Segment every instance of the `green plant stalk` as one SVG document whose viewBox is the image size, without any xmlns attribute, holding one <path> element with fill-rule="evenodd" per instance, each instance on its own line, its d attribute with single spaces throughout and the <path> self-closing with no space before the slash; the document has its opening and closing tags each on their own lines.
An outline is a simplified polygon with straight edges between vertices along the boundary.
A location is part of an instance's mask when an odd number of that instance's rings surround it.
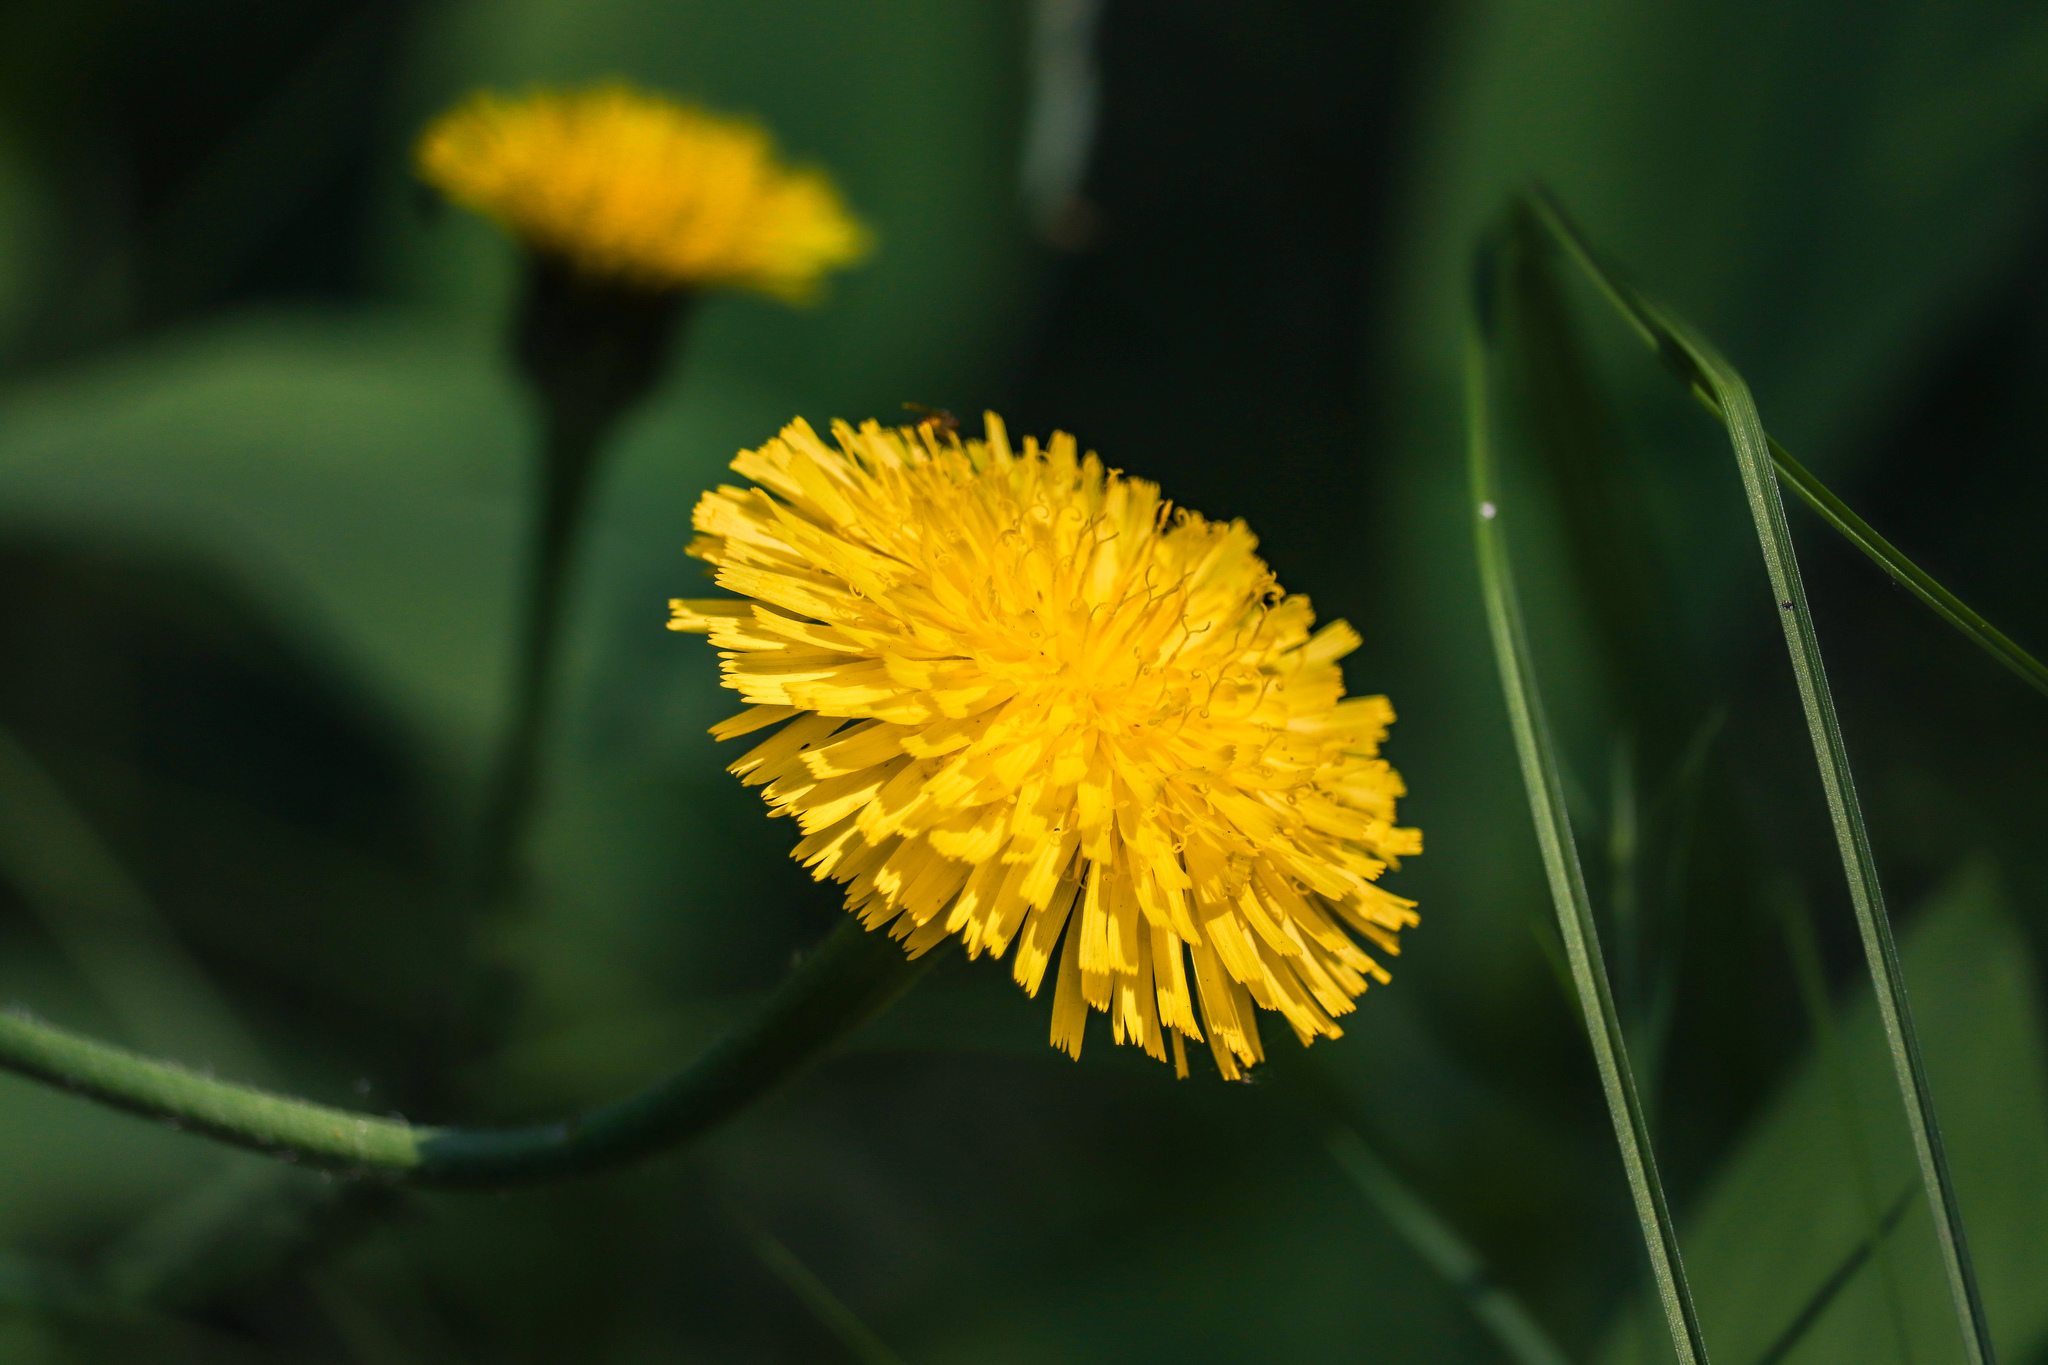
<svg viewBox="0 0 2048 1365">
<path fill-rule="evenodd" d="M 0 823 L 0 878 L 26 903 L 129 1040 L 145 1048 L 189 1045 L 225 1068 L 263 1081 L 270 1078 L 270 1066 L 262 1047 L 216 990 L 205 969 L 179 939 L 149 895 L 58 782 L 10 728 L 0 724 L 0 803 L 7 815 Z"/>
<path fill-rule="evenodd" d="M 728 1208 L 728 1217 L 746 1238 L 758 1259 L 800 1300 L 818 1322 L 836 1337 L 847 1350 L 865 1365 L 905 1365 L 901 1358 L 780 1241 L 737 1209 Z"/>
<path fill-rule="evenodd" d="M 1658 1174 L 1646 1118 L 1628 1063 L 1624 1034 L 1613 997 L 1577 852 L 1511 573 L 1492 469 L 1486 354 L 1481 336 L 1467 335 L 1465 361 L 1468 456 L 1481 582 L 1492 641 L 1528 798 L 1571 971 L 1667 1324 L 1680 1365 L 1706 1365 L 1708 1354 L 1684 1273 L 1675 1226 Z"/>
<path fill-rule="evenodd" d="M 1816 477 L 1767 435 L 1770 456 L 1780 479 L 1829 524 L 1944 620 L 2042 693 L 2048 696 L 2048 666 L 2033 657 L 1925 572 L 1870 527 Z M 1721 415 L 1717 405 L 1710 401 L 1707 405 Z"/>
<path fill-rule="evenodd" d="M 893 1004 L 933 965 L 938 953 L 908 960 L 899 944 L 848 920 L 815 949 L 745 1025 L 713 1044 L 691 1065 L 625 1099 L 559 1122 L 500 1129 L 427 1126 L 340 1109 L 215 1078 L 15 1013 L 0 1013 L 0 1067 L 192 1132 L 291 1160 L 415 1186 L 450 1189 L 498 1189 L 544 1183 L 624 1165 L 689 1141 L 740 1110 L 814 1061 L 832 1045 Z"/>
<path fill-rule="evenodd" d="M 1761 437 L 1776 475 L 1829 525 L 1956 630 L 2044 695 L 2048 695 L 2048 667 L 2006 636 L 1881 536 L 1767 433 Z M 1688 386 L 1694 396 L 1732 430 L 1733 425 L 1713 384 L 1687 342 L 1671 329 L 1669 317 L 1605 267 L 1557 203 L 1546 192 L 1536 191 L 1528 201 L 1538 221 L 1630 327 Z"/>
<path fill-rule="evenodd" d="M 1765 433 L 1744 381 L 1703 342 L 1667 316 L 1661 324 L 1694 357 L 1725 416 L 1783 627 L 1882 1019 L 1930 1205 L 1939 1211 L 1935 1223 L 1970 1365 L 1992 1365 L 1996 1358 L 1985 1314 L 1875 862 L 1789 530 Z"/>
<path fill-rule="evenodd" d="M 1569 1365 L 1569 1361 L 1519 1299 L 1495 1280 L 1484 1261 L 1456 1230 L 1393 1172 L 1353 1128 L 1339 1124 L 1326 1135 L 1326 1145 L 1336 1162 L 1411 1247 L 1460 1295 L 1508 1356 L 1521 1365 Z"/>
<path fill-rule="evenodd" d="M 1788 946 L 1817 1051 L 1830 1083 L 1869 1228 L 1865 1245 L 1876 1248 L 1898 1357 L 1906 1365 L 1913 1359 L 1898 1278 L 1888 1235 L 1904 1208 L 1888 1216 L 1880 1201 L 1874 1167 L 1864 1137 L 1863 1126 L 1847 1062 L 1835 1023 L 1816 937 L 1805 898 L 1790 884 L 1783 888 L 1782 905 Z M 1790 1328 L 1780 1343 L 1779 1358 L 1789 1353 L 1797 1338 Z M 1817 1311 L 1803 1316 L 1809 1323 L 1818 1319 Z"/>
<path fill-rule="evenodd" d="M 589 501 L 607 427 L 564 420 L 551 412 L 544 415 L 547 431 L 543 458 L 544 480 L 539 503 L 513 675 L 509 715 L 485 799 L 477 856 L 478 898 L 485 906 L 501 903 L 516 889 L 520 879 L 520 860 L 534 817 L 542 750 L 558 684 L 567 589 L 580 541 L 584 509 Z"/>
<path fill-rule="evenodd" d="M 511 359 L 533 398 L 542 430 L 541 479 L 508 721 L 485 801 L 476 860 L 478 900 L 485 906 L 499 906 L 520 891 L 521 858 L 535 812 L 541 757 L 559 686 L 567 593 L 585 527 L 585 512 L 604 466 L 606 449 L 623 421 L 653 395 L 671 364 L 680 331 L 695 306 L 694 292 L 589 276 L 567 260 L 540 250 L 528 251 L 522 297 L 510 329 Z"/>
<path fill-rule="evenodd" d="M 1886 1255 L 1890 1236 L 1911 1206 L 1915 1188 L 1909 1183 L 1888 1209 L 1881 1214 L 1871 1230 L 1825 1280 L 1800 1312 L 1765 1352 L 1757 1358 L 1756 1365 L 1782 1365 L 1839 1295 L 1874 1254 Z M 1902 1352 L 1907 1351 L 1903 1335 L 1899 1339 Z M 1910 1353 L 1904 1353 L 1899 1359 L 1910 1362 Z"/>
<path fill-rule="evenodd" d="M 1538 217 L 1625 318 L 1722 418 L 1733 446 L 1784 632 L 1899 1087 L 1938 1236 L 1943 1261 L 1970 1365 L 1994 1365 L 1996 1358 L 1877 871 L 1784 510 L 1773 451 L 1745 381 L 1702 337 L 1605 270 L 1554 202 L 1539 193 L 1533 201 Z M 1950 617 L 1965 633 L 2004 660 L 1994 643 Z"/>
</svg>

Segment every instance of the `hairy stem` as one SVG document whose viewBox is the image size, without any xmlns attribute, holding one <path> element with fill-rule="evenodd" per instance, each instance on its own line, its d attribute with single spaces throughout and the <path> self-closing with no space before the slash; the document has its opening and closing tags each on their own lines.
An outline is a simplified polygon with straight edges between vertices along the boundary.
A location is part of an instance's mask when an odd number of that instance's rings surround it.
<svg viewBox="0 0 2048 1365">
<path fill-rule="evenodd" d="M 626 1098 L 559 1122 L 501 1129 L 427 1126 L 345 1110 L 208 1076 L 15 1013 L 0 1014 L 0 1067 L 195 1133 L 296 1161 L 426 1188 L 493 1189 L 545 1183 L 620 1166 L 692 1140 L 806 1067 L 845 1036 L 892 1005 L 932 966 L 937 954 L 909 960 L 899 945 L 848 920 L 813 951 L 746 1024 L 707 1048 L 694 1063 Z"/>
</svg>

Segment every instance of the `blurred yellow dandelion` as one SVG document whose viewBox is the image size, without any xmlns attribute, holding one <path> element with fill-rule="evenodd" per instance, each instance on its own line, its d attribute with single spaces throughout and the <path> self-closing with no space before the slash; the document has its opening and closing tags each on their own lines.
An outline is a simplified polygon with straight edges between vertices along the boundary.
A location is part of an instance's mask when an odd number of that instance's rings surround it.
<svg viewBox="0 0 2048 1365">
<path fill-rule="evenodd" d="M 1114 1036 L 1187 1071 L 1183 1039 L 1208 1042 L 1226 1078 L 1262 1057 L 1254 1007 L 1278 1011 L 1304 1041 L 1341 1034 L 1335 1021 L 1386 970 L 1372 953 L 1397 954 L 1399 931 L 1417 922 L 1412 903 L 1375 885 L 1384 867 L 1421 848 L 1419 831 L 1394 827 L 1402 780 L 1378 754 L 1393 713 L 1385 697 L 1345 698 L 1338 660 L 1361 642 L 1342 621 L 1315 631 L 1309 601 L 1281 592 L 1243 523 L 1219 524 L 1161 501 L 1156 485 L 1109 470 L 1064 434 L 1015 450 L 992 413 L 983 440 L 963 440 L 936 420 L 908 428 L 834 426 L 835 450 L 801 420 L 731 466 L 759 487 L 720 487 L 697 504 L 692 553 L 716 566 L 716 581 L 742 598 L 672 602 L 672 629 L 708 633 L 749 709 L 713 728 L 720 739 L 782 725 L 731 767 L 803 830 L 793 856 L 847 886 L 847 904 L 871 929 L 887 924 L 914 956 L 957 934 L 971 956 L 1016 946 L 1014 978 L 1035 995 L 1060 944 L 1051 1041 L 1078 1058 L 1088 1009 L 1109 1013 Z"/>
<path fill-rule="evenodd" d="M 577 91 L 537 93 L 517 100 L 481 92 L 441 117 L 422 134 L 416 156 L 419 175 L 450 198 L 497 221 L 538 251 L 556 254 L 587 273 L 657 288 L 744 287 L 795 300 L 812 293 L 821 275 L 865 256 L 872 242 L 823 172 L 781 164 L 766 130 L 749 121 L 715 115 L 615 83 Z"/>
</svg>

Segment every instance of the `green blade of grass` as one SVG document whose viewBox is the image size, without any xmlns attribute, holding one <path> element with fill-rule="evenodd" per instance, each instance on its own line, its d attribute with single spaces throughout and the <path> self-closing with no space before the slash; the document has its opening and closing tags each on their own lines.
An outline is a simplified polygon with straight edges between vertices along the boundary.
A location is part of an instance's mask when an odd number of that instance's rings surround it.
<svg viewBox="0 0 2048 1365">
<path fill-rule="evenodd" d="M 727 1219 L 739 1230 L 760 1262 L 784 1284 L 826 1329 L 846 1347 L 848 1352 L 866 1365 L 905 1365 L 902 1359 L 779 1240 L 736 1207 L 727 1206 Z"/>
<path fill-rule="evenodd" d="M 1893 1255 L 1885 1239 L 1904 1209 L 1888 1214 L 1880 1207 L 1877 1182 L 1849 1069 L 1835 1023 L 1814 926 L 1806 900 L 1789 881 L 1777 888 L 1787 941 L 1816 1050 L 1834 1093 L 1835 1106 L 1869 1228 L 1864 1245 L 1879 1249 L 1880 1269 L 1884 1282 L 1886 1305 L 1900 1362 L 1911 1365 L 1913 1357 Z M 1793 1323 L 1802 1332 L 1819 1318 L 1820 1308 L 1813 1308 Z M 1795 1345 L 1799 1335 L 1790 1328 L 1781 1340 L 1780 1357 Z M 1839 1274 L 1844 1285 L 1851 1272 Z"/>
<path fill-rule="evenodd" d="M 1675 596 L 1668 565 L 1657 549 L 1648 500 L 1585 348 L 1549 241 L 1528 222 L 1517 221 L 1498 241 L 1489 332 L 1492 400 L 1503 429 L 1514 431 L 1516 448 L 1533 476 L 1550 486 L 1563 560 L 1572 573 L 1574 605 L 1583 609 L 1593 656 L 1617 716 L 1616 726 L 1642 771 L 1661 771 L 1684 745 L 1703 697 L 1678 645 L 1668 604 Z"/>
<path fill-rule="evenodd" d="M 1911 1133 L 1970 1365 L 1993 1365 L 1996 1359 L 1875 863 L 1784 510 L 1772 447 L 1745 381 L 1703 338 L 1606 269 L 1555 203 L 1539 192 L 1529 201 L 1537 218 L 1624 317 L 1722 418 L 1734 449 L 1786 640 Z M 1950 616 L 1966 633 L 2024 675 L 2028 673 L 1977 632 Z"/>
<path fill-rule="evenodd" d="M 1936 1227 L 1970 1362 L 1989 1365 L 1997 1358 L 1985 1319 L 1962 1216 L 1948 1164 L 1873 853 L 1790 534 L 1766 438 L 1745 382 L 1701 341 L 1666 317 L 1663 328 L 1696 360 L 1727 421 L 1783 626 L 1884 1026 L 1929 1200 L 1938 1212 Z"/>
<path fill-rule="evenodd" d="M 1326 1135 L 1326 1145 L 1341 1168 L 1403 1238 L 1463 1298 L 1471 1312 L 1490 1331 L 1507 1356 L 1521 1365 L 1570 1365 L 1568 1359 L 1518 1298 L 1494 1279 L 1484 1261 L 1455 1228 L 1393 1172 L 1353 1128 L 1339 1124 Z"/>
<path fill-rule="evenodd" d="M 1829 525 L 1956 630 L 2044 695 L 2048 695 L 2048 667 L 2005 635 L 1870 527 L 1817 477 L 1759 428 L 1757 434 L 1776 475 Z M 1553 198 L 1540 189 L 1529 196 L 1528 205 L 1544 228 L 1630 326 L 1689 387 L 1694 395 L 1734 431 L 1734 424 L 1702 359 L 1711 352 L 1697 351 L 1682 327 L 1674 330 L 1671 317 L 1607 268 Z"/>
<path fill-rule="evenodd" d="M 274 1074 L 260 1045 L 165 918 L 154 901 L 56 779 L 8 727 L 0 723 L 0 852 L 0 880 L 18 895 L 106 1009 L 139 1046 L 156 1050 L 184 1047 L 221 1072 L 266 1082 Z"/>
<path fill-rule="evenodd" d="M 1766 436 L 1771 456 L 1781 482 L 1791 487 L 1803 501 L 1900 584 L 1949 623 L 2038 690 L 2048 696 L 2048 667 L 2025 651 L 1891 545 L 1776 442 Z"/>
<path fill-rule="evenodd" d="M 1673 1345 L 1681 1365 L 1705 1365 L 1708 1359 L 1697 1315 L 1685 1278 L 1675 1227 L 1656 1168 L 1647 1122 L 1628 1063 L 1626 1049 L 1577 852 L 1512 576 L 1493 476 L 1486 351 L 1480 333 L 1468 334 L 1465 360 L 1468 454 L 1480 575 L 1490 631 L 1528 798 L 1572 975 Z M 1482 326 L 1491 292 L 1489 283 L 1482 281 Z"/>
<path fill-rule="evenodd" d="M 1893 1202 L 1866 1237 L 1858 1243 L 1819 1287 L 1781 1334 L 1757 1360 L 1756 1365 L 1782 1365 L 1841 1292 L 1881 1247 L 1909 1209 L 1915 1189 L 1909 1184 Z"/>
</svg>

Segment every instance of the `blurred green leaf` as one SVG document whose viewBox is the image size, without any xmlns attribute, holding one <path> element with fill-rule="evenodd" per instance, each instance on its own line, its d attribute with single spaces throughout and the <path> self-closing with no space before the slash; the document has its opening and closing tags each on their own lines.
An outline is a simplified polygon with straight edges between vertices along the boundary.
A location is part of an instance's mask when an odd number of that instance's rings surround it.
<svg viewBox="0 0 2048 1365">
<path fill-rule="evenodd" d="M 2044 1054 L 2039 984 L 1994 872 L 1977 862 L 1959 871 L 1918 914 L 1901 947 L 1928 1069 L 1942 1101 L 1945 1133 L 1994 1336 L 2009 1359 L 2024 1360 L 2048 1340 L 2048 1284 L 2040 1274 L 2040 1230 L 2048 1224 L 2048 1060 Z M 1870 1228 L 1853 1163 L 1843 1160 L 1836 1088 L 1818 1051 L 1804 1059 L 1684 1223 L 1688 1265 L 1701 1309 L 1726 1359 L 1742 1362 L 1761 1355 Z M 1840 1010 L 1842 1048 L 1867 1125 L 1879 1189 L 1897 1189 L 1916 1179 L 1913 1152 L 1896 1114 L 1888 1054 L 1868 992 L 1859 988 Z M 1896 1361 L 1896 1341 L 1880 1274 L 1866 1264 L 1788 1358 L 1789 1363 Z M 1903 1303 L 1916 1361 L 1949 1360 L 1955 1351 L 1955 1322 L 1922 1200 L 1890 1240 L 1899 1258 Z M 1657 1323 L 1639 1303 L 1601 1357 L 1617 1364 L 1641 1359 Z"/>
<path fill-rule="evenodd" d="M 868 1365 L 903 1365 L 902 1358 L 895 1353 L 835 1294 L 778 1239 L 734 1206 L 727 1214 L 765 1268 L 775 1275 L 817 1320 L 839 1340 L 849 1354 Z"/>
<path fill-rule="evenodd" d="M 50 261 L 57 218 L 48 185 L 4 123 L 0 121 L 0 362 L 16 348 L 35 308 L 44 301 L 39 293 Z"/>
<path fill-rule="evenodd" d="M 1913 1187 L 1889 1208 L 1885 1208 L 1871 1163 L 1865 1120 L 1856 1099 L 1854 1082 L 1843 1055 L 1810 907 L 1793 884 L 1778 886 L 1787 937 L 1814 1048 L 1834 1089 L 1841 1139 L 1862 1200 L 1867 1235 L 1856 1251 L 1834 1272 L 1770 1350 L 1781 1358 L 1790 1352 L 1866 1258 L 1875 1253 L 1883 1288 L 1883 1297 L 1902 1359 L 1910 1360 L 1911 1353 L 1901 1300 L 1896 1256 L 1889 1235 L 1912 1205 Z"/>
<path fill-rule="evenodd" d="M 1552 196 L 1540 189 L 1531 196 L 1527 210 L 1589 279 L 1618 314 L 1728 429 L 1737 447 L 1739 462 L 1746 463 L 1744 415 L 1731 407 L 1751 406 L 1745 390 L 1738 405 L 1730 402 L 1744 381 L 1692 330 L 1611 270 Z M 2048 694 L 2048 669 L 1885 539 L 1759 426 L 1754 441 L 1757 465 L 1771 469 L 1776 486 L 1788 486 L 1833 529 L 1965 637 L 2038 691 Z M 1795 620 L 1803 616 L 1803 608 L 1794 606 Z"/>
<path fill-rule="evenodd" d="M 257 318 L 160 343 L 0 395 L 0 491 L 15 522 L 173 546 L 220 565 L 278 620 L 306 654 L 395 712 L 458 802 L 473 783 L 501 701 L 527 437 L 491 338 L 465 335 L 409 315 L 301 315 Z M 681 553 L 691 505 L 739 447 L 771 432 L 790 415 L 741 384 L 706 374 L 632 431 L 600 501 L 571 641 L 572 717 L 560 750 L 542 852 L 558 888 L 567 881 L 581 915 L 565 973 L 616 933 L 631 934 L 637 911 L 670 882 L 678 859 L 713 861 L 656 829 L 673 817 L 674 796 L 648 801 L 648 787 L 682 769 L 750 815 L 755 848 L 781 835 L 719 770 L 725 760 L 702 730 L 732 707 L 717 687 L 711 651 L 661 630 L 664 600 L 702 579 Z"/>
<path fill-rule="evenodd" d="M 2025 0 L 1893 7 L 1867 14 L 1849 43 L 1836 6 L 1752 0 L 1692 0 L 1648 10 L 1617 0 L 1559 7 L 1536 0 L 1500 0 L 1472 9 L 1453 33 L 1448 84 L 1423 136 L 1431 176 L 1421 195 L 1410 256 L 1430 300 L 1455 293 L 1465 245 L 1505 195 L 1534 178 L 1552 184 L 1638 276 L 1676 283 L 1665 292 L 1680 311 L 1759 376 L 1759 397 L 1792 449 L 1828 455 L 1881 401 L 1894 375 L 1918 358 L 1970 289 L 1988 286 L 1997 267 L 2025 245 L 2036 202 L 2025 173 L 2047 134 L 2048 87 L 2039 79 L 2048 21 Z M 1409 316 L 1442 370 L 1455 364 L 1454 311 L 1434 304 Z"/>
<path fill-rule="evenodd" d="M 0 725 L 0 879 L 15 888 L 37 913 L 44 926 L 137 1047 L 158 1051 L 181 1048 L 251 1083 L 275 1080 L 261 1047 L 166 922 L 161 913 L 58 784 L 4 725 Z"/>
<path fill-rule="evenodd" d="M 1784 1330 L 1757 1360 L 1757 1365 L 1780 1365 L 1801 1346 L 1812 1327 L 1832 1306 L 1837 1296 L 1874 1258 L 1887 1255 L 1890 1236 L 1912 1206 L 1919 1191 L 1909 1184 L 1879 1217 L 1871 1222 L 1868 1232 L 1821 1283 Z M 1910 1359 L 1902 1318 L 1895 1318 L 1895 1339 L 1904 1358 Z M 1888 1288 L 1886 1305 L 1897 1312 L 1899 1296 Z"/>
<path fill-rule="evenodd" d="M 1520 923 L 1538 890 L 1534 861 L 1507 858 L 1490 832 L 1519 816 L 1504 727 L 1471 728 L 1467 719 L 1492 703 L 1485 642 L 1472 608 L 1462 490 L 1449 420 L 1456 403 L 1470 246 L 1508 195 L 1534 179 L 1555 186 L 1614 257 L 1661 290 L 1757 383 L 1776 435 L 1845 492 L 1886 431 L 1954 363 L 1952 350 L 1983 309 L 1998 306 L 2037 257 L 2038 167 L 2048 143 L 2048 90 L 2034 56 L 2048 31 L 2038 6 L 2007 0 L 1957 6 L 1901 5 L 1863 14 L 1846 28 L 1840 6 L 1775 0 L 1676 0 L 1650 9 L 1624 0 L 1494 0 L 1460 8 L 1442 32 L 1439 77 L 1418 99 L 1401 240 L 1376 269 L 1383 284 L 1371 392 L 1385 400 L 1385 419 L 1371 446 L 1375 501 L 1365 511 L 1375 584 L 1398 584 L 1371 640 L 1377 686 L 1403 707 L 1395 749 L 1431 766 L 1426 787 L 1433 847 L 1470 849 L 1471 858 L 1417 861 L 1410 875 L 1424 904 L 1458 904 L 1460 914 L 1429 920 L 1434 952 L 1411 969 L 1433 975 L 1442 961 L 1460 1011 L 1491 1012 L 1495 1034 L 1525 1008 L 1544 971 Z M 1723 689 L 1749 652 L 1733 607 L 1754 580 L 1754 553 L 1729 533 L 1736 509 L 1725 464 L 1700 459 L 1708 446 L 1665 379 L 1631 359 L 1608 392 L 1639 469 L 1658 538 L 1673 562 L 1687 566 L 1664 609 L 1700 686 Z M 1731 959 L 1777 937 L 1738 915 L 1687 961 L 1689 1002 L 1710 982 L 1736 981 L 1713 940 L 1729 945 Z M 1568 673 L 1585 662 L 1561 657 L 1551 701 L 1559 727 L 1574 735 L 1597 681 Z M 1734 1060 L 1722 1103 L 1741 1106 L 1752 1088 L 1748 1065 Z M 1560 573 L 1549 546 L 1529 555 L 1532 600 L 1545 575 Z M 1746 1033 L 1724 1035 L 1738 1056 L 1761 1057 Z M 1595 345 L 1596 358 L 1627 353 L 1625 336 Z M 1706 1010 L 1719 1016 L 1725 1003 L 1709 983 Z"/>
<path fill-rule="evenodd" d="M 1517 1296 L 1499 1284 L 1482 1258 L 1457 1229 L 1394 1172 L 1351 1127 L 1340 1125 L 1333 1127 L 1325 1142 L 1333 1157 L 1360 1190 L 1407 1241 L 1415 1252 L 1463 1297 L 1472 1313 L 1485 1324 L 1505 1354 L 1520 1365 L 1568 1365 L 1567 1359 Z"/>
</svg>

